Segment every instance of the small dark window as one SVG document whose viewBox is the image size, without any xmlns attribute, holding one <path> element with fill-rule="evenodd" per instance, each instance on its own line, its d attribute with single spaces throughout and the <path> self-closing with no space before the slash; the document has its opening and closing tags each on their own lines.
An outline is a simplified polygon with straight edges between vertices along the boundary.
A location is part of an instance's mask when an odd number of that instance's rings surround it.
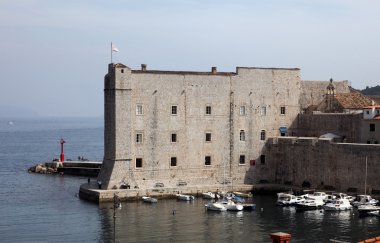
<svg viewBox="0 0 380 243">
<path fill-rule="evenodd" d="M 171 109 L 171 114 L 173 115 L 177 115 L 177 106 L 172 106 Z"/>
<path fill-rule="evenodd" d="M 170 165 L 172 166 L 176 166 L 177 164 L 177 158 L 175 157 L 171 157 L 171 160 Z"/>
<path fill-rule="evenodd" d="M 374 141 L 374 144 L 378 144 L 378 141 Z"/>
<path fill-rule="evenodd" d="M 261 164 L 265 164 L 265 155 L 261 155 L 260 158 L 260 162 Z"/>
<path fill-rule="evenodd" d="M 173 133 L 171 135 L 171 142 L 174 142 L 172 143 L 177 142 L 177 134 Z"/>
<path fill-rule="evenodd" d="M 141 168 L 142 166 L 142 158 L 136 158 L 136 168 Z"/>
<path fill-rule="evenodd" d="M 281 106 L 283 107 L 280 107 L 280 113 L 281 115 L 285 115 L 285 106 Z"/>
<path fill-rule="evenodd" d="M 124 73 L 124 69 L 121 69 L 121 73 Z"/>
<path fill-rule="evenodd" d="M 240 155 L 239 162 L 239 164 L 245 164 L 245 155 Z"/>
<path fill-rule="evenodd" d="M 261 140 L 265 140 L 266 138 L 266 134 L 265 130 L 261 130 L 260 138 Z"/>
<path fill-rule="evenodd" d="M 369 140 L 368 139 L 367 144 L 371 144 L 371 141 Z"/>
<path fill-rule="evenodd" d="M 244 130 L 240 130 L 240 141 L 245 141 L 245 131 Z"/>
<path fill-rule="evenodd" d="M 211 156 L 205 156 L 205 165 L 211 165 Z"/>
<path fill-rule="evenodd" d="M 206 115 L 211 115 L 211 106 L 206 106 Z"/>
<path fill-rule="evenodd" d="M 371 123 L 370 126 L 370 131 L 375 131 L 375 124 Z"/>
<path fill-rule="evenodd" d="M 206 133 L 205 141 L 207 142 L 211 142 L 211 133 Z"/>
</svg>

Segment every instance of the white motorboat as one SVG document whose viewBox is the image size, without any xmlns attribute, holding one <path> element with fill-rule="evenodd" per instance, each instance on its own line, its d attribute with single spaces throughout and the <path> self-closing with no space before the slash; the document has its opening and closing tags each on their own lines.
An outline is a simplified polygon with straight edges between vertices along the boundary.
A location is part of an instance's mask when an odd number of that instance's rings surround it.
<svg viewBox="0 0 380 243">
<path fill-rule="evenodd" d="M 216 198 L 220 198 L 220 197 L 219 195 L 212 192 L 204 192 L 206 193 L 202 193 L 203 198 L 210 199 L 215 199 L 216 196 Z"/>
<path fill-rule="evenodd" d="M 326 200 L 327 196 L 328 195 L 324 192 L 315 192 L 312 194 L 308 194 L 307 197 L 309 199 L 320 200 L 324 201 L 322 200 Z"/>
<path fill-rule="evenodd" d="M 297 209 L 310 210 L 321 208 L 324 204 L 323 200 L 321 199 L 314 199 L 316 200 L 310 199 L 305 199 L 305 201 L 297 203 L 295 205 Z"/>
<path fill-rule="evenodd" d="M 374 199 L 369 195 L 358 195 L 357 198 L 357 200 L 352 203 L 354 205 L 352 206 L 358 207 L 362 205 L 376 205 L 379 201 L 375 199 Z"/>
<path fill-rule="evenodd" d="M 155 198 L 150 197 L 146 196 L 143 196 L 142 198 L 144 202 L 151 203 L 156 203 L 159 201 Z"/>
<path fill-rule="evenodd" d="M 344 199 L 337 199 L 327 203 L 324 205 L 323 206 L 324 210 L 331 211 L 339 211 L 348 210 L 352 209 L 352 205 L 350 203 L 348 199 L 342 198 Z"/>
<path fill-rule="evenodd" d="M 379 214 L 380 208 L 380 206 L 370 205 L 372 204 L 369 204 L 365 205 L 360 205 L 358 206 L 358 210 L 359 214 L 364 215 L 362 214 L 367 214 L 374 215 Z"/>
<path fill-rule="evenodd" d="M 283 193 L 278 193 L 278 198 L 276 204 L 280 206 L 291 206 L 296 204 L 297 203 L 305 201 L 305 198 L 300 196 L 296 196 L 291 194 Z"/>
<path fill-rule="evenodd" d="M 245 198 L 252 198 L 253 196 L 251 192 L 247 193 L 239 192 L 233 192 L 234 195 Z"/>
<path fill-rule="evenodd" d="M 222 202 L 222 203 L 226 208 L 228 211 L 242 211 L 244 207 L 242 207 L 244 206 L 238 203 L 235 203 L 231 200 L 225 200 L 223 201 Z"/>
<path fill-rule="evenodd" d="M 195 197 L 191 195 L 180 194 L 176 194 L 177 199 L 180 200 L 187 201 L 191 201 L 195 199 Z"/>
<path fill-rule="evenodd" d="M 209 203 L 205 205 L 206 209 L 212 211 L 217 211 L 221 212 L 222 211 L 226 211 L 227 209 L 225 205 L 219 202 L 211 202 L 213 201 L 209 202 Z"/>
</svg>

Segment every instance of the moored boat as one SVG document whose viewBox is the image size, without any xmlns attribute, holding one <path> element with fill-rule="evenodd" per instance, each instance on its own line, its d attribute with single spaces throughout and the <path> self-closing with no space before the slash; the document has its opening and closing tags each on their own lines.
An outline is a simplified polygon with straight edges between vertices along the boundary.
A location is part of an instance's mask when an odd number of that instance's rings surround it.
<svg viewBox="0 0 380 243">
<path fill-rule="evenodd" d="M 247 193 L 239 192 L 233 192 L 234 195 L 245 198 L 249 198 L 253 197 L 252 193 L 251 192 Z"/>
<path fill-rule="evenodd" d="M 296 204 L 297 203 L 305 201 L 305 198 L 301 196 L 296 196 L 291 194 L 283 193 L 278 193 L 278 198 L 276 204 L 280 206 L 291 206 Z"/>
<path fill-rule="evenodd" d="M 203 198 L 210 199 L 220 198 L 220 197 L 219 195 L 212 192 L 206 192 L 202 193 Z"/>
<path fill-rule="evenodd" d="M 191 201 L 195 199 L 195 197 L 191 195 L 180 194 L 176 194 L 177 199 L 180 200 L 187 201 Z"/>
<path fill-rule="evenodd" d="M 370 205 L 372 204 L 368 204 L 366 205 L 359 205 L 358 207 L 358 211 L 360 215 L 368 215 L 366 214 L 372 215 L 379 214 L 380 208 L 380 206 Z"/>
<path fill-rule="evenodd" d="M 379 201 L 375 199 L 374 199 L 369 195 L 358 195 L 356 200 L 352 203 L 353 206 L 358 207 L 362 205 L 376 205 Z"/>
<path fill-rule="evenodd" d="M 144 202 L 151 203 L 156 203 L 159 201 L 155 198 L 150 197 L 146 196 L 143 196 L 142 198 Z"/>
<path fill-rule="evenodd" d="M 310 199 L 305 199 L 305 201 L 297 203 L 295 205 L 297 209 L 308 210 L 312 210 L 320 208 L 324 205 L 324 203 L 322 199 L 314 199 L 316 200 Z"/>
<path fill-rule="evenodd" d="M 323 209 L 329 211 L 337 211 L 350 210 L 352 207 L 348 199 L 342 198 L 344 199 L 337 199 L 327 203 L 324 206 L 323 204 Z"/>
<path fill-rule="evenodd" d="M 226 208 L 229 211 L 242 211 L 243 209 L 243 205 L 239 204 L 240 203 L 235 203 L 231 200 L 224 200 L 226 201 L 222 201 L 222 203 Z"/>
<path fill-rule="evenodd" d="M 211 202 L 213 201 L 209 202 L 209 203 L 205 205 L 206 209 L 212 211 L 217 211 L 221 212 L 222 211 L 226 211 L 227 209 L 225 205 L 219 202 Z"/>
</svg>

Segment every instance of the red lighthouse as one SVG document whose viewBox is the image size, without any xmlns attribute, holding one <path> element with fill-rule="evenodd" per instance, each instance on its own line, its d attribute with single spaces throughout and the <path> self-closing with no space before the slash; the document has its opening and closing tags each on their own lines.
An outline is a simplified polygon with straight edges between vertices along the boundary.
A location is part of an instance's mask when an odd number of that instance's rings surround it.
<svg viewBox="0 0 380 243">
<path fill-rule="evenodd" d="M 60 140 L 61 147 L 60 162 L 64 162 L 65 159 L 64 154 L 64 145 L 65 141 L 62 137 Z"/>
</svg>

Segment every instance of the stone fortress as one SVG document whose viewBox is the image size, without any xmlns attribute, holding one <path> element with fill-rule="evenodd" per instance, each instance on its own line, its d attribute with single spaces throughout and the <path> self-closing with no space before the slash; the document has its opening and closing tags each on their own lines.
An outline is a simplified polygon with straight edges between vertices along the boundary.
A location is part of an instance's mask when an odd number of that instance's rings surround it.
<svg viewBox="0 0 380 243">
<path fill-rule="evenodd" d="M 335 189 L 360 188 L 363 158 L 369 156 L 373 165 L 380 169 L 380 146 L 376 145 L 353 144 L 345 145 L 338 144 L 332 139 L 319 139 L 320 133 L 331 132 L 331 127 L 337 128 L 334 133 L 347 133 L 344 137 L 356 142 L 361 136 L 350 131 L 351 127 L 360 126 L 357 112 L 352 120 L 353 114 L 331 114 L 322 118 L 314 117 L 315 110 L 330 94 L 333 100 L 337 94 L 348 94 L 352 92 L 347 81 L 332 82 L 326 81 L 303 81 L 300 77 L 300 68 L 271 68 L 237 67 L 235 72 L 220 72 L 214 67 L 208 72 L 170 71 L 148 70 L 145 64 L 141 64 L 141 70 L 132 70 L 123 64 L 114 64 L 110 63 L 104 82 L 104 148 L 105 152 L 103 166 L 97 180 L 102 181 L 102 188 L 108 191 L 124 189 L 135 191 L 135 195 L 141 195 L 156 188 L 173 188 L 173 191 L 193 192 L 208 188 L 249 188 L 258 183 L 274 183 L 298 186 L 307 183 L 312 186 L 327 186 Z M 82 195 L 87 194 L 89 189 L 82 186 L 80 191 Z M 309 131 L 313 131 L 315 137 L 303 138 Z M 341 121 L 343 116 L 348 124 L 336 124 Z M 375 174 L 370 175 L 376 182 Z M 377 134 L 380 129 L 377 123 Z"/>
</svg>

